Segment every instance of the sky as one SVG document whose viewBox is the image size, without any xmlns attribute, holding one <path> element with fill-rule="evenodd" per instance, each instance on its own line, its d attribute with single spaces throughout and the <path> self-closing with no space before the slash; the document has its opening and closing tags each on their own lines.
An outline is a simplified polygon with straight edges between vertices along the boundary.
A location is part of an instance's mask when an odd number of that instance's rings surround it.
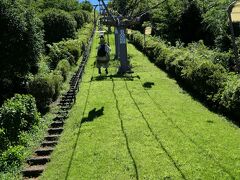
<svg viewBox="0 0 240 180">
<path fill-rule="evenodd" d="M 98 4 L 98 0 L 87 0 L 93 4 Z M 79 0 L 81 2 L 85 0 Z"/>
<path fill-rule="evenodd" d="M 90 3 L 94 5 L 99 4 L 98 0 L 88 0 Z M 83 2 L 85 0 L 78 0 L 79 2 Z M 105 3 L 109 2 L 107 1 L 109 0 L 104 0 Z M 98 7 L 97 10 L 99 10 Z"/>
</svg>

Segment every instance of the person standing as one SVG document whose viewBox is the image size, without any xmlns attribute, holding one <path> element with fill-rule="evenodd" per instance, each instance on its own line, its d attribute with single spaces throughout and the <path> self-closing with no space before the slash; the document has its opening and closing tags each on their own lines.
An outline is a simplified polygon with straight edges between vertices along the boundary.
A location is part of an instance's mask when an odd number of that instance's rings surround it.
<svg viewBox="0 0 240 180">
<path fill-rule="evenodd" d="M 102 35 L 100 38 L 100 44 L 98 48 L 97 57 L 97 61 L 96 65 L 98 69 L 98 73 L 101 74 L 101 69 L 102 67 L 105 68 L 106 75 L 107 73 L 108 75 L 108 70 L 110 58 L 110 53 L 111 49 L 110 48 L 105 41 L 104 37 Z"/>
</svg>

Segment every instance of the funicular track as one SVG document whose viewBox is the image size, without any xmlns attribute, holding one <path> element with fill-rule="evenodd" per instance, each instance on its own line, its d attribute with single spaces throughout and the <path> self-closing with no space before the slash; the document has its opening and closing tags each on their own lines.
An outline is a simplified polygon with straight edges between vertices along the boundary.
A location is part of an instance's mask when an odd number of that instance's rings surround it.
<svg viewBox="0 0 240 180">
<path fill-rule="evenodd" d="M 124 81 L 126 89 L 129 94 L 129 95 L 135 106 L 141 115 L 147 126 L 147 127 L 158 144 L 160 149 L 162 149 L 168 157 L 183 179 L 187 179 L 177 163 L 172 156 L 165 147 L 160 139 L 154 132 L 150 124 L 144 114 L 141 110 L 135 99 L 132 94 L 132 93 L 129 88 L 125 79 L 122 81 Z M 116 107 L 118 111 L 118 115 L 121 122 L 121 128 L 125 138 L 126 142 L 127 149 L 130 156 L 132 160 L 135 172 L 136 178 L 137 179 L 139 179 L 139 174 L 137 166 L 136 160 L 135 160 L 129 145 L 128 137 L 125 131 L 124 126 L 123 120 L 121 117 L 121 112 L 119 106 L 119 104 L 115 90 L 115 83 L 113 78 L 111 78 L 113 85 L 113 87 L 112 92 L 113 92 L 116 103 Z"/>
<path fill-rule="evenodd" d="M 229 175 L 232 178 L 230 179 L 234 179 L 234 177 L 231 173 L 225 166 L 221 164 L 215 156 L 208 152 L 205 148 L 200 145 L 192 138 L 187 134 L 184 131 L 184 130 L 179 127 L 169 115 L 165 112 L 161 106 L 150 94 L 144 87 L 144 91 L 149 98 L 157 109 L 164 114 L 164 115 L 167 119 L 174 127 L 175 128 L 185 137 L 201 151 L 201 153 L 205 155 L 213 161 L 218 167 L 222 169 L 222 171 Z M 126 87 L 128 90 L 132 100 L 133 100 L 140 113 L 144 116 L 140 108 L 137 104 L 133 96 L 126 83 Z M 140 78 L 138 79 L 141 86 L 142 88 L 144 84 Z"/>
<path fill-rule="evenodd" d="M 217 158 L 206 150 L 205 148 L 200 145 L 192 138 L 182 130 L 166 112 L 162 109 L 161 105 L 157 102 L 156 101 L 143 86 L 144 83 L 142 82 L 141 78 L 138 78 L 139 83 L 144 91 L 156 108 L 161 112 L 162 112 L 167 119 L 180 133 L 200 150 L 202 154 L 203 154 L 213 161 L 220 169 L 227 174 L 228 174 L 231 179 L 234 179 L 234 177 L 230 171 L 223 165 L 219 162 Z M 133 95 L 133 94 L 129 88 L 127 83 L 126 80 L 124 80 L 126 89 L 128 92 L 134 104 L 141 115 L 143 119 L 146 123 L 149 130 L 156 140 L 160 146 L 164 151 L 172 162 L 181 175 L 183 179 L 187 179 L 183 172 L 182 171 L 179 166 L 170 154 L 161 141 L 157 135 L 151 127 L 150 123 L 148 121 L 143 112 L 136 101 L 136 100 Z M 141 77 L 138 75 L 137 73 L 137 77 Z"/>
<path fill-rule="evenodd" d="M 186 179 L 186 178 L 184 174 L 177 163 L 172 156 L 168 151 L 160 139 L 154 132 L 150 124 L 144 114 L 141 110 L 135 99 L 132 94 L 128 86 L 126 81 L 124 81 L 125 83 L 126 90 L 127 90 L 131 98 L 131 99 L 139 112 L 140 113 L 148 128 L 152 135 L 159 145 L 159 146 L 165 153 L 169 158 L 173 164 L 174 166 L 178 171 L 181 175 L 182 178 L 185 179 Z"/>
<path fill-rule="evenodd" d="M 75 103 L 76 99 L 76 96 L 79 91 L 79 87 L 82 80 L 82 78 L 89 56 L 91 49 L 92 44 L 95 31 L 95 27 L 90 38 L 86 49 L 84 52 L 83 57 L 78 69 L 74 75 L 72 77 L 69 83 L 70 83 L 70 88 L 61 98 L 58 105 L 60 108 L 58 112 L 55 114 L 57 115 L 53 120 L 53 121 L 47 131 L 47 135 L 44 138 L 44 140 L 31 158 L 27 159 L 27 162 L 28 166 L 22 171 L 23 179 L 37 178 L 41 175 L 45 168 L 45 166 L 51 159 L 51 154 L 58 143 L 60 136 L 64 129 L 63 127 L 66 119 L 68 118 L 68 114 L 71 109 Z"/>
<path fill-rule="evenodd" d="M 112 90 L 116 103 L 116 108 L 118 112 L 118 117 L 120 121 L 121 127 L 122 132 L 124 136 L 127 149 L 129 156 L 130 156 L 134 167 L 136 179 L 138 180 L 139 178 L 139 174 L 136 161 L 133 156 L 131 149 L 130 149 L 128 137 L 126 131 L 124 127 L 123 118 L 122 120 L 121 112 L 119 106 L 119 102 L 117 98 L 117 96 L 115 90 L 115 83 L 113 79 L 112 80 L 113 86 Z"/>
</svg>

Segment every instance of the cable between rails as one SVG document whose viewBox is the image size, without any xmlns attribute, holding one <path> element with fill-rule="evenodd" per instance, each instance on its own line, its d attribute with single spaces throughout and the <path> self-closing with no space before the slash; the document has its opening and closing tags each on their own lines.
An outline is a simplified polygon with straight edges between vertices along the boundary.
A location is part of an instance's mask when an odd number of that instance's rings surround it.
<svg viewBox="0 0 240 180">
<path fill-rule="evenodd" d="M 117 98 L 117 96 L 115 90 L 115 83 L 112 77 L 113 88 L 112 90 L 116 103 L 116 108 L 118 112 L 118 117 L 120 121 L 122 133 L 123 133 L 126 143 L 126 146 L 129 154 L 132 160 L 136 176 L 136 178 L 137 180 L 139 179 L 139 175 L 137 165 L 135 160 L 132 154 L 131 150 L 129 146 L 129 142 L 126 132 L 124 128 L 123 121 L 121 114 L 121 112 L 119 106 L 119 102 Z"/>
<path fill-rule="evenodd" d="M 165 153 L 171 161 L 175 167 L 181 175 L 183 179 L 186 179 L 186 177 L 182 171 L 179 166 L 176 162 L 172 156 L 165 147 L 162 142 L 159 138 L 154 132 L 151 127 L 147 119 L 144 115 L 137 103 L 132 94 L 131 91 L 130 91 L 126 81 L 125 80 L 125 85 L 128 92 L 131 98 L 139 112 L 147 125 L 148 128 L 151 133 L 155 139 L 158 143 L 161 148 Z"/>
<path fill-rule="evenodd" d="M 148 91 L 144 88 L 143 88 L 145 92 L 149 97 L 151 101 L 155 104 L 155 107 L 161 111 L 167 119 L 168 120 L 172 123 L 174 127 L 180 131 L 186 138 L 198 148 L 202 151 L 203 154 L 205 154 L 217 164 L 223 171 L 231 177 L 231 179 L 235 179 L 233 175 L 222 165 L 219 163 L 217 159 L 201 146 L 190 137 L 175 123 L 172 118 L 168 116 L 166 112 L 162 109 L 161 105 L 158 104 L 151 96 Z M 139 77 L 139 81 L 142 87 L 143 83 Z"/>
</svg>

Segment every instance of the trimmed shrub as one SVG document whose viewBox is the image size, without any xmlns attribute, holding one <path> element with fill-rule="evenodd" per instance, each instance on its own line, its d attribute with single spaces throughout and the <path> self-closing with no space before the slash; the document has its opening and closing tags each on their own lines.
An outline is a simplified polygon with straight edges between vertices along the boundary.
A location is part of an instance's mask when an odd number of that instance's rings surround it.
<svg viewBox="0 0 240 180">
<path fill-rule="evenodd" d="M 50 73 L 50 67 L 49 66 L 50 58 L 47 56 L 42 55 L 39 61 L 38 66 L 38 74 Z"/>
<path fill-rule="evenodd" d="M 0 153 L 1 155 L 1 151 L 5 149 L 6 149 L 8 142 L 7 141 L 6 134 L 4 130 L 5 129 L 1 129 L 0 127 L 0 143 L 1 141 L 0 146 Z"/>
<path fill-rule="evenodd" d="M 41 3 L 40 8 L 43 9 L 47 9 L 52 8 L 61 9 L 67 11 L 72 11 L 76 10 L 80 8 L 80 5 L 78 1 L 76 0 L 66 0 L 68 1 L 64 0 L 45 0 L 41 2 L 39 3 Z"/>
<path fill-rule="evenodd" d="M 91 13 L 88 12 L 88 11 L 82 10 L 84 11 L 80 11 L 83 13 L 84 19 L 85 24 L 86 23 L 90 23 L 92 21 L 92 17 Z"/>
<path fill-rule="evenodd" d="M 45 113 L 48 109 L 48 107 L 52 101 L 53 102 L 57 98 L 60 92 L 60 88 L 62 83 L 62 78 L 60 74 L 57 74 L 52 73 L 48 74 L 39 74 L 37 75 L 30 81 L 29 86 L 29 92 L 35 97 L 37 105 L 38 108 L 41 113 Z"/>
<path fill-rule="evenodd" d="M 77 23 L 75 20 L 69 13 L 62 10 L 56 9 L 48 9 L 50 10 L 46 10 L 42 15 L 41 18 L 44 24 L 45 40 L 47 44 L 51 44 L 54 42 L 58 42 L 66 38 L 74 38 L 75 36 L 76 31 Z"/>
<path fill-rule="evenodd" d="M 52 45 L 47 46 L 49 47 L 49 52 L 48 56 L 50 57 L 50 63 L 52 68 L 55 69 L 60 60 L 65 59 L 67 59 L 72 65 L 74 61 L 74 56 L 70 53 L 66 47 L 62 46 L 60 46 L 56 43 L 55 43 Z"/>
<path fill-rule="evenodd" d="M 24 159 L 24 147 L 19 145 L 17 146 L 10 146 L 7 150 L 2 153 L 0 164 L 1 170 L 5 170 L 6 169 L 10 166 L 12 167 L 13 166 L 17 166 L 17 167 L 21 165 L 21 164 Z"/>
<path fill-rule="evenodd" d="M 212 98 L 212 96 L 218 92 L 223 86 L 226 80 L 226 71 L 221 65 L 217 64 L 213 64 L 211 61 L 203 60 L 203 62 L 197 63 L 194 64 L 197 66 L 186 66 L 183 71 L 184 71 L 184 75 L 182 75 L 183 78 L 191 83 L 193 88 L 199 93 L 204 96 L 208 98 L 208 97 Z"/>
<path fill-rule="evenodd" d="M 4 129 L 6 136 L 10 141 L 14 142 L 18 140 L 18 136 L 22 131 L 26 131 L 30 130 L 32 126 L 38 124 L 39 120 L 39 115 L 37 111 L 35 99 L 30 95 L 24 95 L 16 94 L 14 97 L 6 101 L 5 102 L 0 109 L 0 127 Z"/>
<path fill-rule="evenodd" d="M 84 14 L 80 11 L 75 11 L 71 12 L 72 17 L 73 16 L 77 23 L 77 29 L 78 29 L 82 28 L 85 22 L 85 18 Z"/>
<path fill-rule="evenodd" d="M 5 98 L 11 96 L 15 93 L 20 91 L 20 87 L 25 75 L 30 71 L 33 73 L 37 73 L 37 63 L 40 55 L 43 49 L 43 37 L 42 24 L 40 20 L 35 15 L 34 11 L 30 9 L 26 9 L 17 2 L 19 1 L 14 2 L 6 0 L 1 0 L 0 3 L 0 68 L 0 101 Z"/>
<path fill-rule="evenodd" d="M 54 43 L 53 45 L 49 45 L 49 52 L 48 56 L 50 57 L 50 61 L 53 68 L 55 69 L 57 65 L 60 60 L 65 59 L 71 64 L 69 65 L 75 65 L 77 62 L 79 58 L 82 53 L 81 49 L 82 41 L 77 39 L 78 40 L 74 40 L 62 41 L 58 43 Z"/>
<path fill-rule="evenodd" d="M 232 73 L 228 75 L 228 80 L 227 80 L 223 89 L 216 97 L 216 101 L 217 101 L 226 109 L 232 111 L 238 115 L 240 116 L 240 80 L 239 75 L 233 74 Z"/>
<path fill-rule="evenodd" d="M 81 8 L 86 11 L 91 12 L 93 11 L 93 7 L 92 4 L 88 1 L 83 1 L 81 4 Z"/>
<path fill-rule="evenodd" d="M 35 17 L 33 10 L 25 9 L 16 3 L 13 5 L 6 0 L 2 0 L 0 3 L 0 28 L 0 45 L 0 77 L 8 77 L 13 75 L 13 73 L 20 74 L 24 75 L 30 71 L 33 66 L 35 66 L 42 51 L 43 43 L 43 37 L 40 20 Z"/>
<path fill-rule="evenodd" d="M 65 60 L 61 60 L 58 64 L 56 70 L 59 71 L 60 71 L 64 81 L 66 81 L 68 75 L 71 68 L 69 62 L 68 61 L 64 59 Z"/>
</svg>

